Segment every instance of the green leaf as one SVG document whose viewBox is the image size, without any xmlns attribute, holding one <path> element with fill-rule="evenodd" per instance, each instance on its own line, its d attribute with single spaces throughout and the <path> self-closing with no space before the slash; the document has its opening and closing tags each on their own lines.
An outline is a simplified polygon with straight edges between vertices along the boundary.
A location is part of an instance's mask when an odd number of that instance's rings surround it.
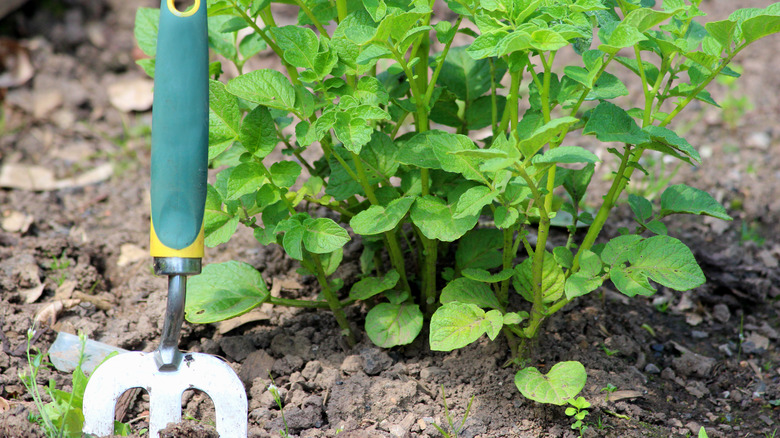
<svg viewBox="0 0 780 438">
<path fill-rule="evenodd" d="M 379 234 L 394 229 L 407 213 L 416 198 L 412 197 L 404 197 L 392 201 L 385 207 L 374 205 L 356 214 L 350 221 L 350 225 L 356 234 L 367 235 Z"/>
<path fill-rule="evenodd" d="M 701 160 L 699 153 L 684 138 L 680 137 L 673 131 L 667 128 L 651 125 L 644 128 L 643 131 L 650 135 L 652 141 L 668 147 L 679 153 L 683 156 L 651 146 L 650 148 L 675 156 L 685 161 L 685 157 L 689 158 L 698 164 Z"/>
<path fill-rule="evenodd" d="M 485 228 L 471 230 L 462 238 L 458 241 L 458 245 L 455 257 L 456 267 L 461 270 L 469 268 L 484 269 L 492 269 L 501 266 L 502 262 L 502 256 L 499 249 L 503 247 L 503 235 L 501 231 L 495 229 Z"/>
<path fill-rule="evenodd" d="M 285 231 L 282 240 L 282 245 L 286 253 L 292 258 L 296 260 L 302 261 L 304 256 L 302 244 L 305 231 L 304 227 L 300 225 L 295 225 Z M 281 229 L 277 226 L 276 233 Z M 283 223 L 278 224 L 282 225 Z"/>
<path fill-rule="evenodd" d="M 214 263 L 206 265 L 203 269 L 201 274 L 190 277 L 187 283 L 187 293 L 185 307 L 185 318 L 192 323 L 211 323 L 232 318 L 247 312 L 263 303 L 270 295 L 261 274 L 249 264 L 233 261 L 222 263 Z"/>
<path fill-rule="evenodd" d="M 305 231 L 303 237 L 303 243 L 306 249 L 311 253 L 320 254 L 329 253 L 343 247 L 350 239 L 348 232 L 331 219 L 325 218 L 318 218 L 304 223 Z"/>
<path fill-rule="evenodd" d="M 210 80 L 209 83 L 209 159 L 212 159 L 226 150 L 235 140 L 239 138 L 239 128 L 241 121 L 241 114 L 236 97 L 226 91 L 225 85 L 218 81 Z"/>
<path fill-rule="evenodd" d="M 542 282 L 541 287 L 544 304 L 555 301 L 563 295 L 564 289 L 565 276 L 562 269 L 555 260 L 554 256 L 546 251 L 542 269 Z M 515 290 L 528 301 L 533 303 L 533 280 L 532 259 L 528 258 L 515 267 L 514 284 Z"/>
<path fill-rule="evenodd" d="M 566 297 L 570 300 L 576 297 L 584 295 L 593 291 L 602 285 L 603 279 L 600 275 L 602 268 L 602 263 L 598 255 L 589 250 L 585 250 L 580 259 L 580 270 L 566 279 L 565 290 Z"/>
<path fill-rule="evenodd" d="M 741 24 L 742 36 L 746 43 L 751 43 L 766 36 L 780 32 L 780 16 L 776 15 L 760 15 L 746 20 Z"/>
<path fill-rule="evenodd" d="M 536 402 L 563 406 L 583 389 L 587 378 L 587 373 L 584 367 L 580 362 L 572 361 L 556 363 L 546 375 L 541 374 L 536 368 L 530 367 L 520 370 L 515 376 L 515 384 L 523 396 Z"/>
<path fill-rule="evenodd" d="M 468 189 L 460 196 L 457 202 L 454 215 L 454 218 L 457 219 L 474 215 L 479 215 L 484 207 L 491 204 L 495 200 L 499 193 L 495 190 L 492 190 L 488 187 L 480 185 Z"/>
<path fill-rule="evenodd" d="M 448 204 L 443 200 L 429 194 L 428 196 L 417 198 L 411 209 L 411 218 L 413 222 L 427 238 L 450 242 L 459 238 L 476 225 L 478 218 L 478 214 L 456 219 L 454 216 L 455 210 L 454 205 Z"/>
<path fill-rule="evenodd" d="M 622 21 L 613 31 L 609 37 L 607 44 L 603 44 L 599 46 L 599 50 L 603 51 L 609 54 L 616 54 L 620 49 L 633 46 L 638 43 L 647 39 L 648 38 L 633 25 Z"/>
<path fill-rule="evenodd" d="M 270 169 L 271 177 L 274 184 L 279 187 L 289 188 L 294 185 L 302 169 L 299 163 L 292 161 L 279 161 L 274 163 L 273 163 Z"/>
<path fill-rule="evenodd" d="M 268 108 L 259 105 L 245 116 L 240 129 L 239 138 L 243 146 L 251 153 L 259 158 L 263 158 L 273 151 L 278 141 L 273 119 Z"/>
<path fill-rule="evenodd" d="M 384 348 L 390 348 L 396 346 L 410 344 L 417 336 L 423 327 L 423 315 L 417 304 L 402 304 L 380 303 L 369 311 L 366 317 L 365 329 L 368 336 L 375 345 Z"/>
<path fill-rule="evenodd" d="M 437 309 L 432 316 L 430 322 L 430 334 L 429 339 L 431 351 L 450 351 L 467 346 L 481 337 L 486 331 L 486 324 L 491 325 L 485 318 L 485 312 L 476 305 L 456 302 L 450 302 Z"/>
<path fill-rule="evenodd" d="M 573 117 L 566 116 L 554 119 L 538 128 L 534 130 L 532 134 L 527 138 L 521 139 L 518 145 L 524 157 L 528 158 L 532 157 L 546 144 L 566 130 L 571 125 L 579 120 Z"/>
<path fill-rule="evenodd" d="M 503 281 L 512 278 L 514 271 L 513 269 L 505 269 L 495 274 L 492 274 L 487 270 L 471 268 L 467 268 L 462 271 L 463 276 L 469 279 L 485 283 L 494 283 Z"/>
<path fill-rule="evenodd" d="M 549 29 L 540 29 L 535 31 L 531 35 L 531 46 L 538 51 L 556 51 L 570 44 L 566 39 L 557 32 Z"/>
<path fill-rule="evenodd" d="M 571 250 L 564 246 L 560 246 L 553 249 L 553 255 L 557 264 L 564 268 L 569 269 L 573 266 L 573 262 L 574 256 Z"/>
<path fill-rule="evenodd" d="M 648 221 L 652 216 L 653 212 L 653 207 L 651 202 L 644 197 L 633 194 L 629 194 L 628 202 L 630 207 L 637 219 L 639 223 L 644 223 Z"/>
<path fill-rule="evenodd" d="M 502 330 L 504 323 L 503 313 L 499 310 L 491 310 L 485 313 L 485 323 L 483 323 L 486 333 L 491 341 L 495 340 Z"/>
<path fill-rule="evenodd" d="M 607 72 L 602 72 L 585 100 L 589 101 L 596 100 L 610 100 L 622 96 L 629 95 L 628 90 L 624 84 L 615 76 Z"/>
<path fill-rule="evenodd" d="M 463 101 L 470 102 L 475 100 L 490 90 L 491 79 L 490 72 L 490 62 L 486 59 L 480 60 L 476 60 L 467 53 L 467 46 L 461 46 L 457 47 L 451 47 L 443 64 L 440 73 L 437 84 L 445 87 Z"/>
<path fill-rule="evenodd" d="M 371 16 L 372 19 L 376 22 L 380 22 L 384 17 L 387 11 L 387 6 L 383 0 L 364 0 L 363 3 L 364 6 Z"/>
<path fill-rule="evenodd" d="M 451 281 L 441 290 L 440 302 L 443 304 L 454 302 L 473 304 L 481 308 L 486 308 L 499 309 L 500 305 L 495 295 L 488 284 L 467 278 L 462 277 Z"/>
<path fill-rule="evenodd" d="M 611 266 L 610 277 L 619 291 L 629 296 L 640 295 L 651 295 L 656 291 L 647 280 L 650 279 L 662 285 L 678 291 L 685 291 L 699 286 L 705 282 L 705 277 L 689 248 L 679 240 L 665 235 L 658 235 L 637 242 L 626 252 L 628 265 L 622 262 Z"/>
<path fill-rule="evenodd" d="M 706 23 L 705 27 L 709 35 L 713 38 L 724 48 L 728 50 L 730 49 L 734 39 L 734 34 L 737 27 L 737 23 L 731 20 L 722 20 Z"/>
<path fill-rule="evenodd" d="M 336 114 L 336 121 L 334 125 L 334 132 L 337 138 L 341 141 L 345 148 L 354 153 L 359 154 L 363 146 L 370 141 L 373 132 L 372 128 L 368 126 L 366 120 L 359 118 L 354 118 L 348 113 L 340 112 Z"/>
<path fill-rule="evenodd" d="M 230 172 L 227 184 L 226 200 L 236 200 L 245 195 L 250 193 L 254 193 L 266 180 L 262 168 L 262 164 L 253 162 L 246 162 L 238 165 Z"/>
<path fill-rule="evenodd" d="M 661 195 L 661 207 L 660 216 L 665 216 L 676 213 L 685 213 L 710 216 L 728 221 L 733 220 L 727 213 L 724 207 L 719 203 L 708 193 L 702 190 L 682 184 L 669 186 Z"/>
<path fill-rule="evenodd" d="M 493 116 L 492 105 L 492 96 L 487 95 L 478 98 L 466 107 L 465 118 L 468 130 L 478 130 L 491 125 Z M 497 120 L 501 120 L 506 103 L 506 97 L 497 94 L 496 99 L 496 116 Z M 453 126 L 458 128 L 463 122 Z"/>
<path fill-rule="evenodd" d="M 595 163 L 600 161 L 596 155 L 589 151 L 579 146 L 560 146 L 556 148 L 548 150 L 542 155 L 536 155 L 532 161 L 533 164 L 573 163 Z"/>
<path fill-rule="evenodd" d="M 288 25 L 289 26 L 273 27 L 270 29 L 272 36 L 282 51 L 283 58 L 290 64 L 296 67 L 315 70 L 316 57 L 319 50 L 319 42 L 316 34 L 309 28 L 300 26 Z"/>
<path fill-rule="evenodd" d="M 593 111 L 583 130 L 583 134 L 594 134 L 601 142 L 619 142 L 631 144 L 641 144 L 650 141 L 650 136 L 640 128 L 634 120 L 626 111 L 614 104 L 609 102 L 601 102 Z"/>
<path fill-rule="evenodd" d="M 627 261 L 635 251 L 637 243 L 643 239 L 640 235 L 630 234 L 613 238 L 606 244 L 601 254 L 601 258 L 604 263 L 611 266 Z"/>
<path fill-rule="evenodd" d="M 518 313 L 514 312 L 508 312 L 503 315 L 503 325 L 509 325 L 520 324 L 523 320 L 528 318 L 528 312 L 523 311 Z"/>
<path fill-rule="evenodd" d="M 351 289 L 349 295 L 350 298 L 356 300 L 365 300 L 380 293 L 393 288 L 397 283 L 400 278 L 400 276 L 397 271 L 393 269 L 388 272 L 383 278 L 373 277 L 368 277 L 361 280 L 354 284 Z"/>
<path fill-rule="evenodd" d="M 134 36 L 139 47 L 147 56 L 154 57 L 156 56 L 157 39 L 160 15 L 160 8 L 155 8 L 139 7 L 136 12 L 134 27 Z"/>
<path fill-rule="evenodd" d="M 587 192 L 587 188 L 591 180 L 595 170 L 595 164 L 590 164 L 580 169 L 568 169 L 564 171 L 563 180 L 563 186 L 575 204 L 579 204 L 585 196 Z M 559 169 L 559 171 L 563 171 L 563 169 Z"/>
<path fill-rule="evenodd" d="M 519 213 L 516 208 L 510 207 L 500 206 L 495 209 L 494 215 L 495 225 L 500 229 L 505 229 L 509 228 L 515 224 L 519 218 Z"/>
<path fill-rule="evenodd" d="M 227 85 L 227 91 L 237 97 L 269 107 L 287 111 L 294 111 L 295 107 L 296 97 L 295 89 L 286 77 L 281 73 L 275 70 L 263 69 L 249 72 L 239 76 L 229 81 Z"/>
</svg>

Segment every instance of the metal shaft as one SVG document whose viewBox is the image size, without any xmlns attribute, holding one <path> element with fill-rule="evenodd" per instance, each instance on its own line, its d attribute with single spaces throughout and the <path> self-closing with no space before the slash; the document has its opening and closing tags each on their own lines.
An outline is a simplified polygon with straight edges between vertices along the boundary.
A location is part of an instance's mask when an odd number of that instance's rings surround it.
<svg viewBox="0 0 780 438">
<path fill-rule="evenodd" d="M 186 297 L 186 290 L 187 276 L 199 273 L 201 269 L 201 259 L 171 257 L 169 258 L 155 258 L 155 274 L 160 275 L 168 275 L 168 294 L 161 341 L 155 353 L 155 361 L 160 371 L 174 371 L 178 369 L 183 357 L 178 346 L 184 315 L 184 309 Z"/>
</svg>

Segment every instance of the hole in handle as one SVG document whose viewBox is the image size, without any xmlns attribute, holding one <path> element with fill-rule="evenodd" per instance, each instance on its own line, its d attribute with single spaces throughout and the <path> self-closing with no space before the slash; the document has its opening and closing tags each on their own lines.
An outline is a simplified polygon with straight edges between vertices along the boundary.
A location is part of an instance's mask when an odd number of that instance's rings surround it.
<svg viewBox="0 0 780 438">
<path fill-rule="evenodd" d="M 167 5 L 170 12 L 177 16 L 181 17 L 185 17 L 190 16 L 197 12 L 200 7 L 201 0 L 167 0 Z"/>
</svg>

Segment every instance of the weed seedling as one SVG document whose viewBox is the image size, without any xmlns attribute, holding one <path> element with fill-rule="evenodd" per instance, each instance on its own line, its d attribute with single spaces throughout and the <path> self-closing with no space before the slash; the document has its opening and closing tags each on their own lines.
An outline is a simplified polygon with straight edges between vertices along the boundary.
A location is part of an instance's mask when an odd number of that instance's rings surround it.
<svg viewBox="0 0 780 438">
<path fill-rule="evenodd" d="M 40 425 L 48 438 L 56 438 L 80 436 L 84 420 L 82 409 L 83 395 L 87 384 L 88 378 L 81 368 L 85 357 L 86 337 L 83 333 L 79 333 L 80 346 L 78 363 L 72 374 L 72 391 L 68 392 L 57 389 L 53 378 L 44 388 L 51 401 L 44 403 L 40 388 L 36 380 L 41 368 L 49 365 L 44 362 L 45 354 L 34 348 L 31 344 L 35 331 L 32 327 L 27 334 L 27 348 L 28 372 L 20 373 L 19 377 L 32 397 L 38 413 L 30 415 L 30 419 Z M 129 424 L 114 422 L 114 435 L 128 436 L 131 432 Z"/>
<path fill-rule="evenodd" d="M 606 387 L 603 388 L 599 391 L 608 393 L 606 394 L 605 401 L 608 401 L 609 399 L 610 394 L 617 390 L 617 387 L 611 384 L 612 383 L 607 383 Z"/>
<path fill-rule="evenodd" d="M 67 251 L 63 250 L 60 256 L 52 256 L 52 260 L 49 264 L 49 270 L 52 271 L 52 277 L 56 282 L 59 287 L 64 283 L 67 278 L 67 270 L 70 266 L 71 261 L 67 257 L 66 252 Z"/>
<path fill-rule="evenodd" d="M 289 438 L 289 431 L 284 412 L 284 408 L 278 388 L 275 384 L 271 376 L 271 382 L 268 387 L 268 391 L 272 394 L 275 402 L 279 408 L 281 413 L 282 420 L 284 425 L 284 430 L 279 431 L 281 438 Z"/>
<path fill-rule="evenodd" d="M 616 349 L 615 350 L 609 349 L 606 345 L 602 343 L 600 346 L 600 347 L 607 356 L 610 357 L 620 353 L 620 351 Z"/>
<path fill-rule="evenodd" d="M 462 420 L 459 426 L 455 426 L 454 420 L 449 410 L 443 385 L 441 385 L 441 389 L 446 419 L 449 427 L 449 431 L 443 430 L 445 429 L 435 423 L 432 425 L 446 438 L 457 438 L 462 430 L 468 418 L 474 398 L 473 394 L 470 399 Z"/>
<path fill-rule="evenodd" d="M 566 408 L 565 413 L 567 416 L 571 417 L 575 420 L 571 427 L 573 429 L 578 431 L 581 436 L 588 427 L 583 421 L 585 417 L 589 414 L 588 408 L 592 405 L 582 397 L 576 397 L 578 398 L 567 400 L 571 407 Z"/>
</svg>

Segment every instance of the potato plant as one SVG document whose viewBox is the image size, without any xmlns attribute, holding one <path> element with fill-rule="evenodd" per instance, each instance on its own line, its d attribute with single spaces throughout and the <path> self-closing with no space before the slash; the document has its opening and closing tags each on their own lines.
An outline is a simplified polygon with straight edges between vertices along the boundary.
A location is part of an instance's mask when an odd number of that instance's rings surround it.
<svg viewBox="0 0 780 438">
<path fill-rule="evenodd" d="M 651 150 L 697 166 L 701 161 L 696 148 L 669 127 L 677 115 L 694 100 L 717 105 L 705 88 L 719 76 L 739 76 L 727 65 L 752 42 L 780 30 L 780 3 L 764 9 L 741 9 L 722 21 L 704 22 L 699 0 L 450 0 L 282 0 L 298 8 L 297 25 L 278 25 L 271 0 L 208 0 L 209 41 L 218 58 L 211 64 L 209 156 L 212 167 L 221 169 L 208 189 L 205 230 L 208 246 L 228 243 L 239 226 L 250 227 L 259 245 L 277 244 L 321 285 L 321 297 L 313 301 L 271 297 L 259 271 L 240 260 L 210 265 L 190 281 L 186 318 L 202 324 L 235 317 L 263 303 L 331 309 L 349 343 L 355 339 L 343 308 L 360 300 L 368 306 L 364 331 L 376 345 L 387 348 L 412 343 L 428 320 L 430 349 L 445 351 L 461 348 L 486 335 L 492 340 L 504 335 L 519 366 L 531 341 L 543 333 L 543 321 L 577 298 L 597 290 L 608 280 L 625 296 L 653 296 L 656 284 L 682 292 L 704 284 L 705 278 L 688 246 L 668 234 L 663 219 L 672 214 L 707 215 L 730 220 L 724 208 L 706 192 L 687 185 L 670 185 L 655 203 L 638 195 L 622 197 L 634 174 L 645 172 L 639 158 Z M 579 362 L 561 362 L 544 375 L 532 367 L 519 370 L 515 382 L 523 395 L 536 401 L 564 405 L 578 394 L 585 382 L 585 369 Z M 350 286 L 331 278 L 343 258 L 343 246 L 352 238 L 362 239 L 362 279 Z M 571 139 L 571 133 L 595 137 L 616 158 L 603 163 L 612 182 L 604 194 L 590 187 L 599 157 Z M 156 9 L 138 11 L 136 33 L 139 45 L 151 58 L 139 62 L 153 76 Z M 636 228 L 602 243 L 598 239 L 613 209 L 626 199 L 636 219 Z M 284 68 L 245 71 L 248 59 L 272 51 Z M 620 76 L 635 75 L 641 83 L 641 97 L 632 103 Z M 561 227 L 569 233 L 566 245 L 547 248 L 552 226 Z M 233 64 L 238 76 L 224 80 L 225 63 Z M 282 160 L 265 159 L 278 148 Z M 312 217 L 320 206 L 331 213 Z"/>
</svg>

